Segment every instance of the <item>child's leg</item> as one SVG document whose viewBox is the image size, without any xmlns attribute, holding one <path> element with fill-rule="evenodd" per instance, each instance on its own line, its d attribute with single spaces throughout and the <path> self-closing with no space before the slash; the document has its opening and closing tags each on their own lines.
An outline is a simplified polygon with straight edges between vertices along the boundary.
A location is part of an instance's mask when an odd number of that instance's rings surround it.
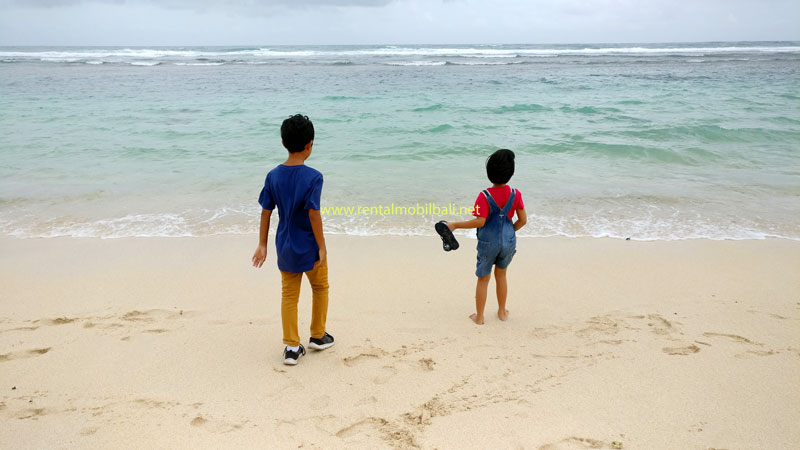
<svg viewBox="0 0 800 450">
<path fill-rule="evenodd" d="M 488 287 L 489 282 L 491 278 L 491 274 L 477 278 L 476 291 L 476 313 L 469 316 L 476 324 L 484 324 L 484 310 L 486 302 Z"/>
<path fill-rule="evenodd" d="M 507 320 L 508 312 L 506 308 L 507 288 L 507 280 L 506 275 L 507 269 L 501 269 L 495 266 L 495 272 L 496 292 L 498 304 L 498 316 L 502 322 L 503 321 Z"/>
<path fill-rule="evenodd" d="M 312 317 L 310 329 L 311 337 L 316 338 L 322 338 L 326 330 L 326 321 L 328 306 L 328 297 L 329 289 L 327 264 L 316 267 L 306 273 L 312 288 Z"/>
<path fill-rule="evenodd" d="M 298 329 L 297 307 L 300 293 L 300 288 L 302 277 L 302 273 L 294 273 L 281 271 L 282 283 L 282 295 L 281 310 L 283 333 L 283 343 L 290 346 L 296 346 L 300 345 L 300 341 Z"/>
</svg>

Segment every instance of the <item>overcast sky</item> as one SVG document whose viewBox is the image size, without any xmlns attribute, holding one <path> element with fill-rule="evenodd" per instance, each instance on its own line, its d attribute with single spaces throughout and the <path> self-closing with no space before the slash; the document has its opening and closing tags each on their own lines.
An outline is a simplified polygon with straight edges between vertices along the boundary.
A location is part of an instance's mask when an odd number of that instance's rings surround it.
<svg viewBox="0 0 800 450">
<path fill-rule="evenodd" d="M 109 45 L 122 46 L 336 44 L 562 43 L 659 42 L 758 40 L 800 40 L 800 1 L 796 0 L 219 0 L 0 0 L 0 45 Z"/>
</svg>

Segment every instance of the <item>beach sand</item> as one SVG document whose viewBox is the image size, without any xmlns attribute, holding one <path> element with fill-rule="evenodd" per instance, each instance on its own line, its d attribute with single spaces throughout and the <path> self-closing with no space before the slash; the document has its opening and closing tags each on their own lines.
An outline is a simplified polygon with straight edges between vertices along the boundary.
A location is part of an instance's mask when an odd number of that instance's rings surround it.
<svg viewBox="0 0 800 450">
<path fill-rule="evenodd" d="M 521 239 L 509 273 L 509 321 L 498 321 L 492 281 L 484 326 L 473 325 L 475 241 L 460 236 L 462 249 L 445 254 L 437 237 L 328 237 L 331 296 L 327 328 L 336 338 L 336 346 L 323 352 L 310 351 L 295 368 L 282 365 L 279 276 L 272 243 L 263 269 L 249 265 L 257 236 L 223 236 L 202 238 L 88 239 L 0 239 L 0 449 L 116 448 L 240 448 L 611 449 L 800 449 L 800 242 L 784 240 L 639 242 L 608 239 Z M 305 280 L 300 303 L 301 339 L 307 343 L 311 292 Z"/>
</svg>

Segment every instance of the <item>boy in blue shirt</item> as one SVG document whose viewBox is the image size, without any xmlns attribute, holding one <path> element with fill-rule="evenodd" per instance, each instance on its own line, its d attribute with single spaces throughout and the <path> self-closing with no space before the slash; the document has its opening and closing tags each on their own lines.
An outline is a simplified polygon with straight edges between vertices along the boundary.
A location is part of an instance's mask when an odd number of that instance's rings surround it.
<svg viewBox="0 0 800 450">
<path fill-rule="evenodd" d="M 473 209 L 475 218 L 469 221 L 445 223 L 451 232 L 456 229 L 477 228 L 477 259 L 476 312 L 469 317 L 478 325 L 484 324 L 484 310 L 493 266 L 495 278 L 499 320 L 505 321 L 509 314 L 506 308 L 507 288 L 507 270 L 516 251 L 516 232 L 526 224 L 527 218 L 521 193 L 507 184 L 513 175 L 515 168 L 515 154 L 509 149 L 499 149 L 487 159 L 486 166 L 487 175 L 492 185 L 478 195 Z M 512 221 L 516 213 L 517 219 Z"/>
<path fill-rule="evenodd" d="M 297 308 L 303 272 L 307 276 L 312 288 L 312 315 L 309 348 L 323 350 L 334 345 L 334 338 L 326 332 L 329 287 L 328 280 L 327 255 L 320 212 L 320 201 L 323 179 L 321 172 L 303 164 L 313 151 L 314 127 L 308 117 L 299 114 L 286 119 L 281 126 L 282 143 L 289 153 L 286 161 L 269 172 L 258 201 L 262 207 L 259 244 L 252 258 L 253 267 L 261 268 L 266 258 L 267 245 L 271 214 L 274 208 L 278 206 L 279 220 L 276 236 L 277 261 L 282 280 L 282 296 L 281 309 L 285 365 L 296 365 L 300 357 L 307 353 L 300 341 L 298 330 Z"/>
</svg>

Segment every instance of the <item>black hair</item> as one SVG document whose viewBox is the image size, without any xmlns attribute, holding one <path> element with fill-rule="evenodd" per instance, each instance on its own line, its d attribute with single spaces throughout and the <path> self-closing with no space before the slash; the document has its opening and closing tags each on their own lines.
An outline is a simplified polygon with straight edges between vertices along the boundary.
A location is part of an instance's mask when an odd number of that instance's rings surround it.
<svg viewBox="0 0 800 450">
<path fill-rule="evenodd" d="M 515 168 L 515 162 L 514 164 L 515 155 L 513 151 L 506 149 L 501 149 L 496 151 L 487 159 L 486 166 L 487 175 L 490 181 L 494 184 L 507 184 L 513 175 Z"/>
<path fill-rule="evenodd" d="M 303 151 L 306 145 L 314 139 L 314 129 L 313 124 L 306 115 L 296 114 L 283 121 L 281 128 L 281 137 L 285 148 L 291 153 Z"/>
</svg>

